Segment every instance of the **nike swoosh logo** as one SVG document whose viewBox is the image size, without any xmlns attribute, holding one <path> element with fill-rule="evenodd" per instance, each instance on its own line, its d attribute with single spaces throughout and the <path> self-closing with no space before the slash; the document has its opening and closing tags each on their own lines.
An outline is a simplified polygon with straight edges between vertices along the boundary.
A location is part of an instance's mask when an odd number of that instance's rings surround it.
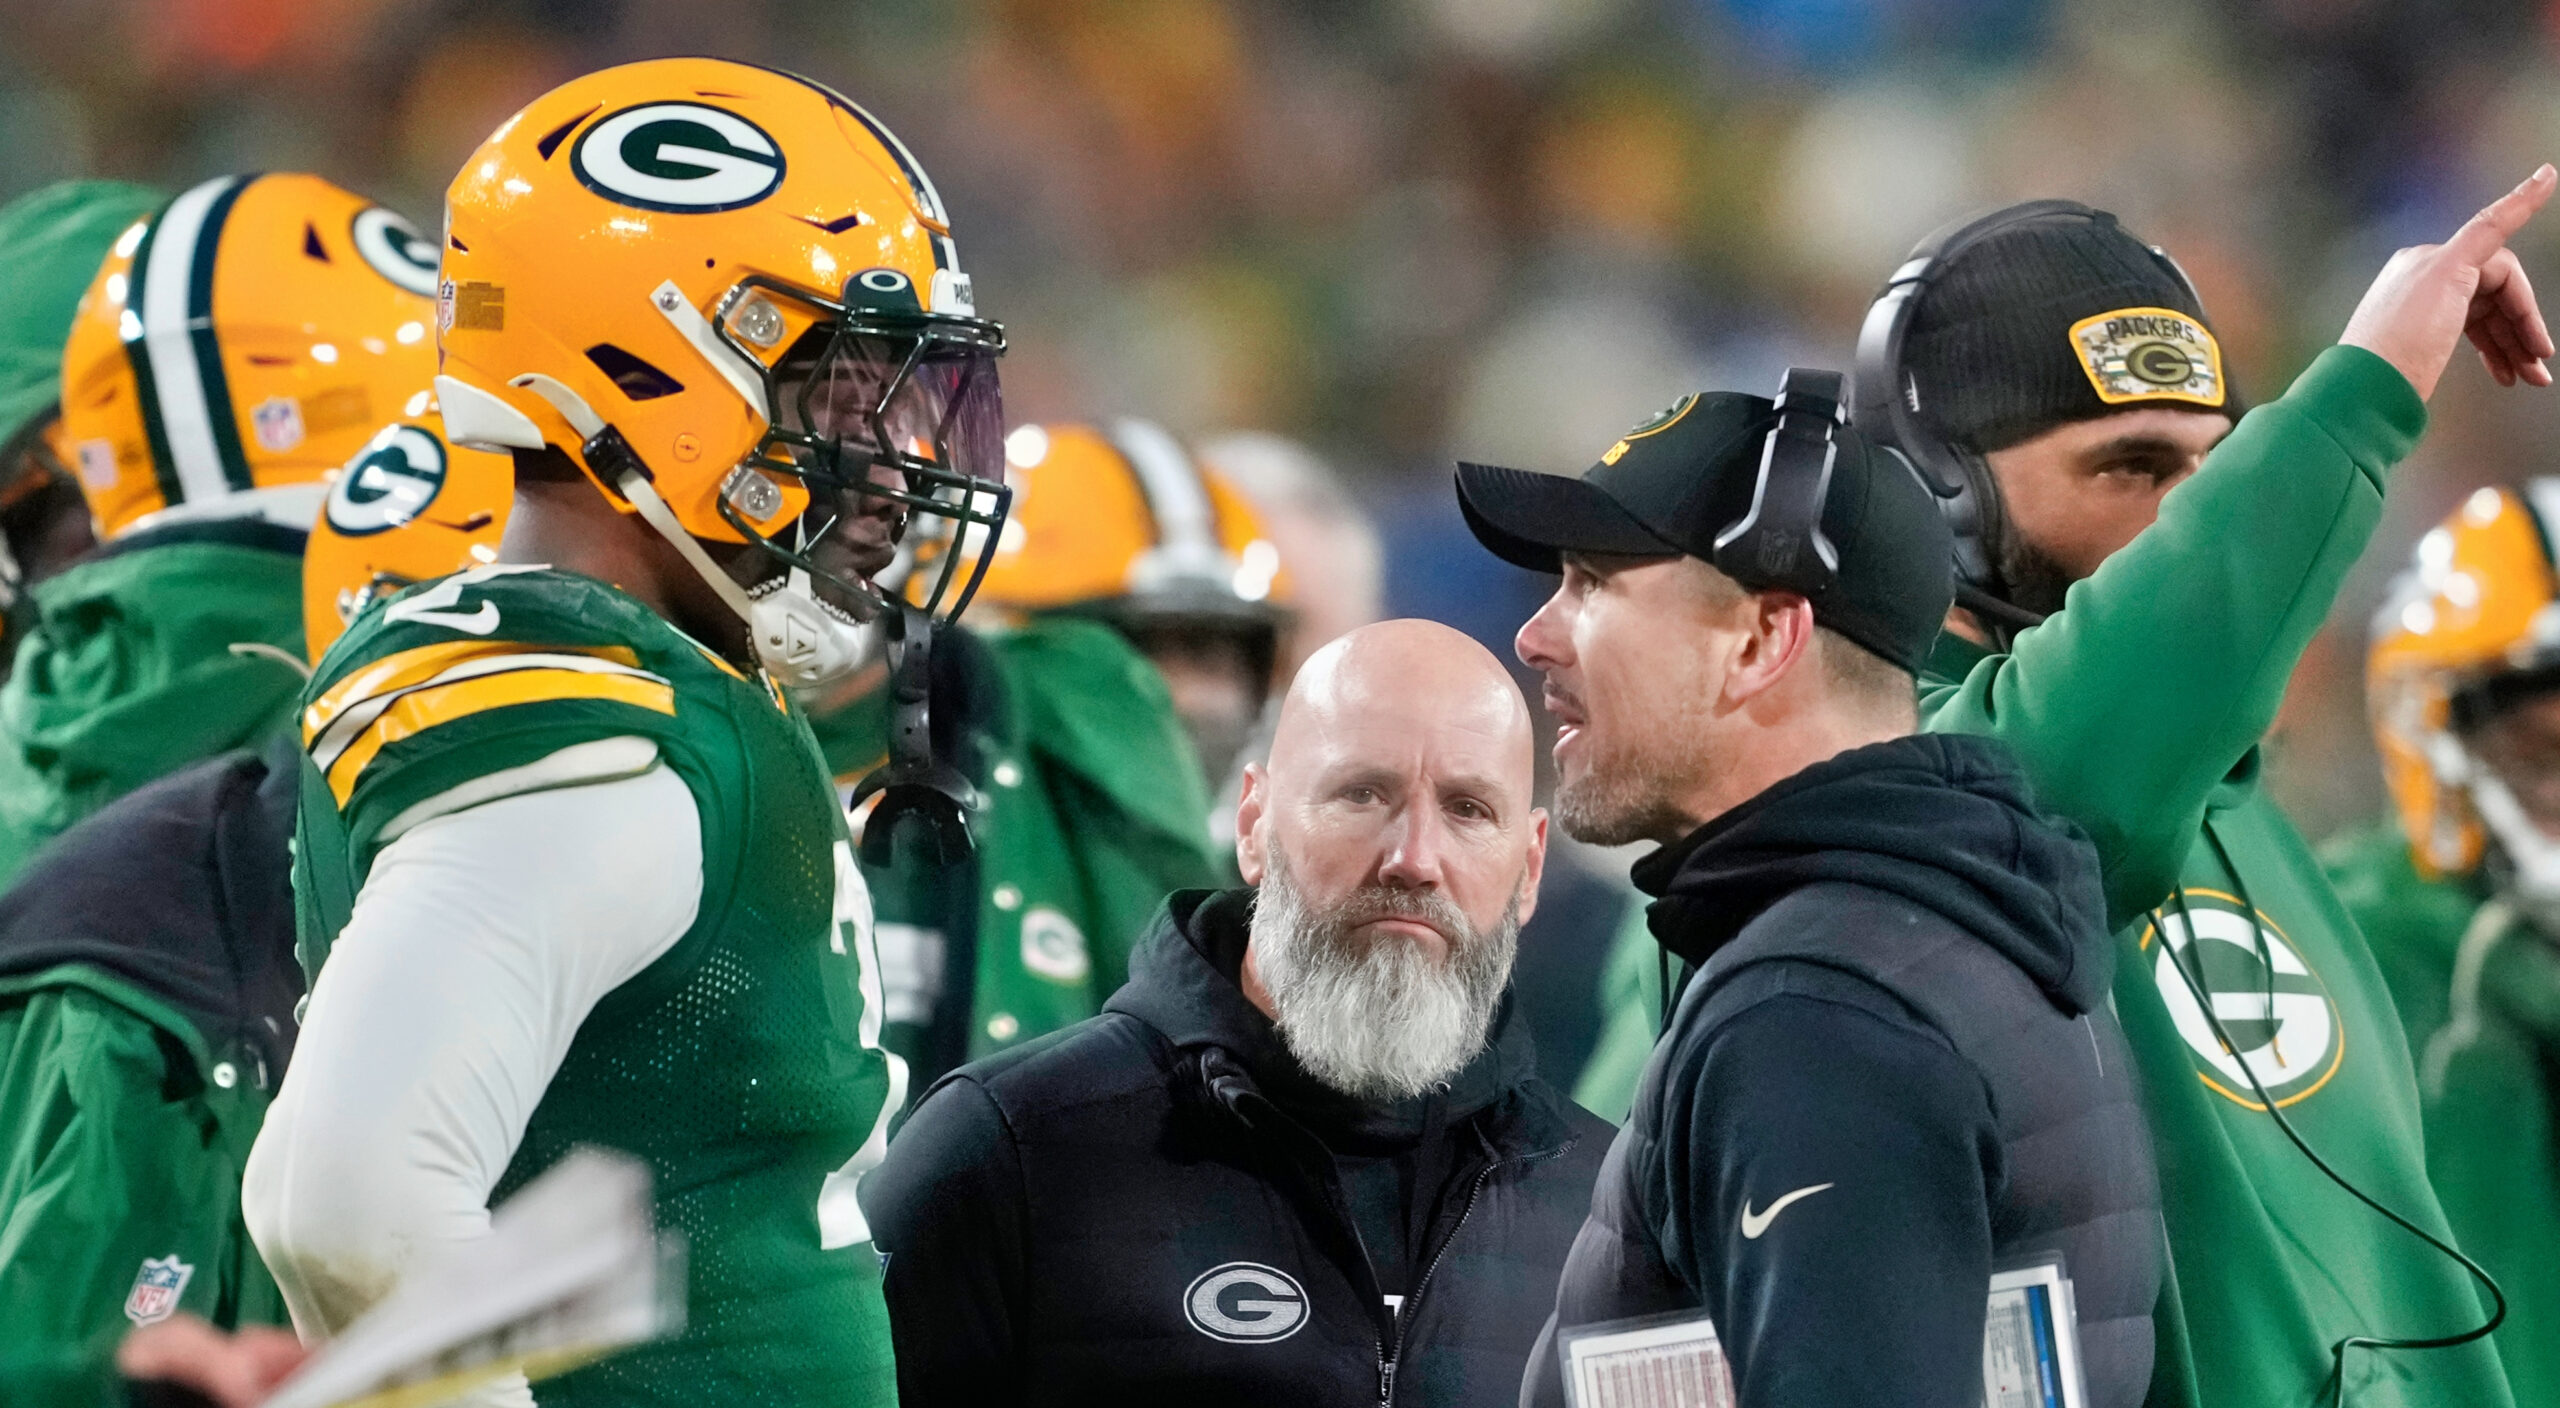
<svg viewBox="0 0 2560 1408">
<path fill-rule="evenodd" d="M 475 612 L 468 613 L 432 610 L 418 610 L 407 613 L 406 619 L 424 624 L 440 626 L 471 634 L 487 635 L 493 632 L 500 620 L 500 611 L 494 602 L 482 601 Z"/>
<path fill-rule="evenodd" d="M 1779 1197 L 1763 1211 L 1755 1213 L 1747 1199 L 1741 1213 L 1740 1225 L 1743 1238 L 1755 1240 L 1763 1235 L 1778 1215 L 1790 1205 L 1802 1199 L 1833 1187 L 1834 1183 L 1826 1182 L 1797 1189 Z"/>
</svg>

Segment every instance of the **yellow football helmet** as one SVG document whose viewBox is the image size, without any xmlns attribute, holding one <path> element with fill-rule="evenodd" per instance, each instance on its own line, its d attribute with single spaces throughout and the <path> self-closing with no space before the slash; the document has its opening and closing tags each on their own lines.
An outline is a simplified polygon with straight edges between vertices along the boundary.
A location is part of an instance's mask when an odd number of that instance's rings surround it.
<svg viewBox="0 0 2560 1408">
<path fill-rule="evenodd" d="M 998 325 L 978 318 L 938 194 L 904 145 L 858 105 L 809 80 L 746 64 L 688 57 L 629 64 L 567 82 L 508 119 L 469 160 L 448 193 L 440 308 L 442 413 L 453 444 L 495 450 L 556 448 L 578 464 L 620 509 L 641 514 L 749 621 L 759 657 L 784 682 L 804 686 L 841 672 L 862 654 L 854 618 L 882 600 L 861 574 L 825 561 L 825 541 L 840 519 L 880 512 L 879 503 L 983 529 L 970 540 L 989 544 L 1004 515 Z M 773 577 L 740 589 L 696 542 L 752 543 L 772 556 Z M 965 607 L 985 557 L 964 571 L 953 553 L 923 600 L 946 619 Z"/>
<path fill-rule="evenodd" d="M 431 403 L 418 416 L 383 427 L 331 481 L 304 551 L 306 650 L 314 663 L 374 597 L 419 582 L 494 561 L 512 501 L 513 467 L 507 456 L 450 447 Z"/>
<path fill-rule="evenodd" d="M 2484 486 L 2419 541 L 2413 565 L 2397 579 L 2375 621 L 2368 659 L 2367 699 L 2387 782 L 2419 871 L 2430 877 L 2474 871 L 2494 838 L 2511 852 L 2538 853 L 2543 846 L 2515 806 L 2505 785 L 2476 759 L 2461 737 L 2463 724 L 2478 717 L 2501 685 L 2527 684 L 2560 666 L 2560 623 L 2550 531 L 2560 524 L 2560 478 L 2536 478 L 2520 489 Z"/>
<path fill-rule="evenodd" d="M 185 519 L 259 516 L 296 528 L 308 526 L 318 506 L 322 480 L 427 388 L 433 374 L 434 246 L 399 216 L 312 175 L 272 174 L 216 178 L 187 190 L 123 233 L 89 286 L 64 349 L 61 440 L 103 541 L 142 525 Z"/>
<path fill-rule="evenodd" d="M 1285 616 L 1291 583 L 1251 501 L 1161 427 L 1144 420 L 1120 419 L 1101 425 L 1029 425 L 1015 429 L 1006 441 L 1006 466 L 1016 494 L 981 591 L 987 600 L 1015 613 L 1073 610 L 1129 623 L 1193 621 L 1273 633 Z"/>
</svg>

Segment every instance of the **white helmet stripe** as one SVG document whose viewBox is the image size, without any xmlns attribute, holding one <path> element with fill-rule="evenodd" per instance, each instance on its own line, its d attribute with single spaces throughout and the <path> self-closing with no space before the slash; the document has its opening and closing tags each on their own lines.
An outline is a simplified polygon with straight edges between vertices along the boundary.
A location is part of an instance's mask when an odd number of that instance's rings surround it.
<svg viewBox="0 0 2560 1408">
<path fill-rule="evenodd" d="M 1149 421 L 1122 418 L 1112 423 L 1110 439 L 1132 466 L 1157 525 L 1159 545 L 1184 552 L 1218 551 L 1214 509 L 1199 471 L 1177 441 L 1161 427 Z"/>
<path fill-rule="evenodd" d="M 224 176 L 193 187 L 174 200 L 153 232 L 148 266 L 139 272 L 139 299 L 143 341 L 151 361 L 158 410 L 177 482 L 186 501 L 200 502 L 218 498 L 231 490 L 215 434 L 214 415 L 231 415 L 230 406 L 211 406 L 195 333 L 210 324 L 210 297 L 201 308 L 192 306 L 196 267 L 210 255 L 200 245 L 219 236 L 219 224 L 207 218 L 246 178 Z"/>
<path fill-rule="evenodd" d="M 2555 563 L 2560 563 L 2560 478 L 2536 475 L 2524 484 L 2524 495 L 2540 533 L 2545 551 Z"/>
</svg>

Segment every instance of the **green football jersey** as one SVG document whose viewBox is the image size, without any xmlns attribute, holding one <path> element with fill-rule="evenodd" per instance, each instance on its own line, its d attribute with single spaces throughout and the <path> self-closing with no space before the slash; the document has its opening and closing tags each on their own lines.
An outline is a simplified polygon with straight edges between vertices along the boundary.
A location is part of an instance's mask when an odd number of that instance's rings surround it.
<svg viewBox="0 0 2560 1408">
<path fill-rule="evenodd" d="M 833 785 L 803 720 L 765 678 L 743 674 L 622 593 L 591 579 L 549 569 L 500 564 L 411 588 L 368 611 L 323 659 L 304 696 L 305 776 L 295 872 L 303 966 L 316 981 L 377 852 L 418 819 L 472 800 L 596 778 L 598 755 L 648 758 L 640 738 L 689 785 L 700 812 L 704 874 L 697 921 L 669 952 L 603 1000 L 582 1024 L 491 1201 L 499 1202 L 579 1144 L 607 1145 L 645 1159 L 655 1172 L 658 1221 L 688 1239 L 689 1315 L 683 1335 L 536 1385 L 541 1404 L 813 1405 L 894 1403 L 894 1372 L 879 1272 L 852 1186 L 884 1154 L 888 1119 L 903 1096 L 904 1067 L 879 1047 L 880 994 L 871 911 Z"/>
</svg>

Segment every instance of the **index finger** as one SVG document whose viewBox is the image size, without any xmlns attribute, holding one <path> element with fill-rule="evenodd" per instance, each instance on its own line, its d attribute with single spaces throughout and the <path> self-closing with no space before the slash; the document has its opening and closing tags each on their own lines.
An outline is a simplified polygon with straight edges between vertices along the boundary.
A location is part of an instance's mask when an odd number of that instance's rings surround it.
<svg viewBox="0 0 2560 1408">
<path fill-rule="evenodd" d="M 2466 265 L 2477 266 L 2483 263 L 2529 222 L 2560 185 L 2560 172 L 2547 162 L 2515 188 L 2480 211 L 2442 246 Z"/>
</svg>

